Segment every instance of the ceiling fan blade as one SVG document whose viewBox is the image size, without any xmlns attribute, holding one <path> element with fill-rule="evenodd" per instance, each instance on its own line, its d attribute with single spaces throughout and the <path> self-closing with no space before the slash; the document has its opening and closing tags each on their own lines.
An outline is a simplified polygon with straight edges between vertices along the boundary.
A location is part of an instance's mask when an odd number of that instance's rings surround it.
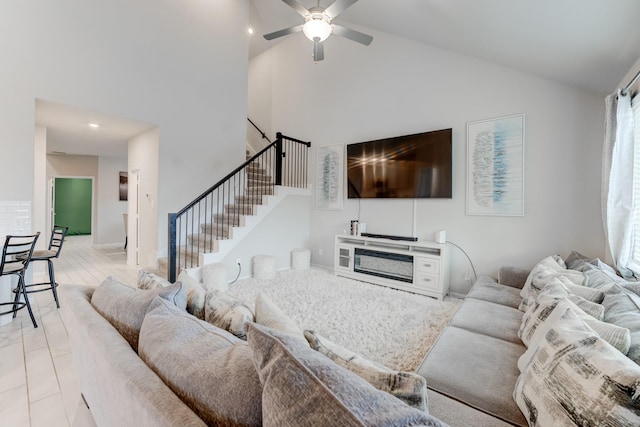
<svg viewBox="0 0 640 427">
<path fill-rule="evenodd" d="M 340 26 L 336 24 L 332 24 L 333 28 L 333 33 L 351 40 L 368 46 L 372 41 L 373 37 L 355 30 Z"/>
<path fill-rule="evenodd" d="M 267 40 L 272 40 L 276 38 L 277 38 L 302 31 L 303 25 L 300 25 L 296 26 L 284 29 L 270 33 L 264 35 L 263 37 Z"/>
<path fill-rule="evenodd" d="M 323 43 L 318 41 L 314 41 L 313 52 L 313 58 L 315 62 L 323 61 L 324 57 L 324 50 Z"/>
<path fill-rule="evenodd" d="M 281 0 L 288 5 L 298 13 L 302 16 L 306 18 L 309 14 L 309 12 L 307 8 L 306 8 L 300 3 L 296 0 Z"/>
<path fill-rule="evenodd" d="M 336 0 L 335 2 L 325 9 L 325 13 L 332 19 L 337 16 L 353 4 L 359 0 Z"/>
</svg>

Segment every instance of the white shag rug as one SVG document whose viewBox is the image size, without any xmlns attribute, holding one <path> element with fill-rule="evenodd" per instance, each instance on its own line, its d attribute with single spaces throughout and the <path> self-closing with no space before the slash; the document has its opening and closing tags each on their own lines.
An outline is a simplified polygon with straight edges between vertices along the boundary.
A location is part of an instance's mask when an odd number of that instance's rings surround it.
<svg viewBox="0 0 640 427">
<path fill-rule="evenodd" d="M 415 372 L 425 356 L 462 301 L 448 296 L 442 302 L 428 297 L 335 276 L 324 270 L 314 268 L 304 271 L 290 270 L 276 273 L 274 279 L 243 279 L 231 285 L 228 293 L 240 299 L 253 310 L 256 297 L 262 291 L 277 304 L 302 330 L 309 329 L 367 358 L 397 370 Z"/>
</svg>

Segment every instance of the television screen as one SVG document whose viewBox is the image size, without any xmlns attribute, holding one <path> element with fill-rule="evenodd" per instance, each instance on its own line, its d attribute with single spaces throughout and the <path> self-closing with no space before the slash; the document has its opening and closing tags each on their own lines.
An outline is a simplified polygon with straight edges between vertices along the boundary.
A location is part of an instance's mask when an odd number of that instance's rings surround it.
<svg viewBox="0 0 640 427">
<path fill-rule="evenodd" d="M 347 164 L 348 198 L 452 198 L 452 129 L 441 130 L 347 145 Z"/>
</svg>

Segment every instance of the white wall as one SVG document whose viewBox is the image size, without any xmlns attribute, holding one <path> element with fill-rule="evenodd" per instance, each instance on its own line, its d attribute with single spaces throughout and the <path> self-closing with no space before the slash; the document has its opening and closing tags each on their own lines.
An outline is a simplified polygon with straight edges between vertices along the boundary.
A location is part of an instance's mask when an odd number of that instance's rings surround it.
<svg viewBox="0 0 640 427">
<path fill-rule="evenodd" d="M 345 144 L 445 128 L 453 128 L 454 187 L 452 200 L 417 200 L 417 238 L 431 240 L 437 230 L 446 229 L 448 239 L 464 248 L 473 261 L 479 274 L 495 274 L 501 265 L 531 266 L 546 255 L 557 253 L 566 256 L 573 248 L 591 256 L 601 256 L 604 248 L 600 211 L 600 177 L 604 106 L 602 97 L 569 86 L 397 37 L 364 29 L 375 36 L 369 48 L 334 36 L 325 43 L 325 60 L 315 65 L 310 57 L 311 43 L 302 36 L 290 37 L 250 62 L 250 87 L 261 88 L 251 91 L 249 112 L 259 121 L 271 120 L 266 127 L 300 139 L 312 141 L 311 174 L 315 174 L 315 146 Z M 466 143 L 466 122 L 519 114 L 526 114 L 525 169 L 525 217 L 465 216 Z M 345 200 L 343 211 L 320 211 L 311 206 L 311 244 L 315 263 L 332 267 L 334 234 L 341 233 L 360 212 L 360 220 L 367 223 L 369 232 L 410 236 L 412 229 L 413 201 L 404 200 Z M 460 251 L 452 247 L 452 292 L 464 293 L 470 285 L 463 280 L 469 265 Z M 270 115 L 260 116 L 265 104 L 271 103 Z M 270 84 L 272 97 L 268 100 L 263 99 L 270 91 L 262 86 Z"/>
<path fill-rule="evenodd" d="M 158 128 L 153 128 L 141 134 L 130 140 L 128 145 L 129 201 L 128 207 L 129 235 L 128 255 L 127 259 L 129 264 L 135 265 L 135 244 L 136 226 L 138 229 L 139 242 L 138 253 L 138 264 L 143 267 L 149 266 L 156 267 L 158 235 L 156 231 L 158 223 L 158 157 L 159 135 Z M 135 200 L 135 183 L 134 174 L 137 174 L 139 180 L 138 201 Z M 138 203 L 139 222 L 135 223 L 136 209 L 136 203 Z"/>
<path fill-rule="evenodd" d="M 125 238 L 125 232 L 123 218 L 122 214 L 127 213 L 127 201 L 119 201 L 119 172 L 127 172 L 127 158 L 123 157 L 110 157 L 100 156 L 98 159 L 98 181 L 96 195 L 96 205 L 98 220 L 95 227 L 96 233 L 94 240 L 95 244 L 124 244 Z"/>
<path fill-rule="evenodd" d="M 309 196 L 295 196 L 291 195 L 286 198 L 255 227 L 221 262 L 226 265 L 230 280 L 234 279 L 238 273 L 235 259 L 241 259 L 242 269 L 241 277 L 250 277 L 252 273 L 252 260 L 254 255 L 269 255 L 275 257 L 275 270 L 289 269 L 291 265 L 291 250 L 295 248 L 302 248 L 309 247 L 310 224 L 309 219 Z"/>
<path fill-rule="evenodd" d="M 48 248 L 51 226 L 48 220 L 47 187 L 47 177 L 46 172 L 47 168 L 46 153 L 46 145 L 47 129 L 42 126 L 36 126 L 35 130 L 34 145 L 34 158 L 33 162 L 34 166 L 34 183 L 33 192 L 34 196 L 31 210 L 33 231 L 40 231 L 41 235 L 38 239 L 36 249 L 43 249 Z M 35 263 L 39 265 L 45 263 Z"/>
<path fill-rule="evenodd" d="M 60 0 L 53 2 L 26 0 L 18 2 L 2 2 L 0 6 L 0 49 L 4 66 L 0 70 L 0 163 L 1 200 L 32 200 L 34 177 L 34 142 L 35 98 L 160 125 L 160 139 L 158 212 L 160 218 L 156 232 L 161 238 L 160 246 L 166 246 L 166 214 L 175 211 L 228 172 L 244 158 L 246 123 L 248 40 L 248 0 L 135 0 Z"/>
</svg>

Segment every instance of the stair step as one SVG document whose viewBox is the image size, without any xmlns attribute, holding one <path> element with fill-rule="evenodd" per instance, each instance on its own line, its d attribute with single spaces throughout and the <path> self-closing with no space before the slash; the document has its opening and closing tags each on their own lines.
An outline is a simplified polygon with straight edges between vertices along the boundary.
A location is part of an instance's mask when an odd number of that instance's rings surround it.
<svg viewBox="0 0 640 427">
<path fill-rule="evenodd" d="M 232 238 L 232 228 L 225 224 L 219 223 L 209 223 L 205 224 L 201 224 L 200 228 L 203 233 L 207 235 L 212 236 L 215 238 L 223 239 Z"/>
<path fill-rule="evenodd" d="M 237 226 L 244 225 L 245 219 L 243 215 L 227 214 L 221 214 L 219 213 L 214 215 L 214 221 L 217 223 L 223 224 L 231 226 Z"/>
<path fill-rule="evenodd" d="M 245 170 L 248 172 L 260 173 L 264 174 L 266 171 L 262 165 L 258 162 L 254 162 L 246 166 Z"/>
<path fill-rule="evenodd" d="M 254 180 L 251 179 L 247 180 L 247 187 L 271 187 L 274 185 L 273 182 L 268 181 Z"/>
<path fill-rule="evenodd" d="M 256 210 L 254 205 L 248 204 L 233 204 L 229 205 L 225 205 L 225 212 L 232 215 L 236 214 L 237 215 L 254 215 Z"/>
<path fill-rule="evenodd" d="M 271 182 L 273 177 L 266 175 L 264 171 L 259 172 L 255 171 L 247 171 L 246 173 L 247 179 L 251 180 L 260 181 L 266 181 Z"/>
<path fill-rule="evenodd" d="M 247 187 L 264 186 L 269 186 L 273 185 L 273 181 L 270 179 L 256 179 L 251 178 L 247 179 Z"/>
<path fill-rule="evenodd" d="M 236 196 L 235 199 L 236 204 L 242 204 L 263 205 L 264 203 L 263 196 L 260 194 L 255 194 L 251 195 L 246 195 Z"/>
<path fill-rule="evenodd" d="M 192 253 L 184 246 L 180 246 L 180 268 L 186 268 L 197 267 L 199 263 L 199 253 Z M 168 272 L 168 258 L 158 258 L 159 269 Z M 185 253 L 187 256 L 186 258 L 188 265 L 184 266 L 185 258 Z M 191 263 L 188 262 L 191 261 Z"/>
<path fill-rule="evenodd" d="M 263 186 L 255 186 L 247 187 L 244 192 L 245 196 L 258 195 L 262 196 L 265 195 L 271 195 L 275 194 L 275 190 L 273 185 L 267 185 Z"/>
<path fill-rule="evenodd" d="M 219 249 L 219 239 L 215 239 L 211 237 L 211 235 L 202 233 L 204 234 L 192 234 L 187 237 L 187 243 L 186 247 L 188 251 L 196 250 L 198 253 L 202 252 L 206 253 L 217 252 Z"/>
</svg>

